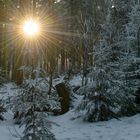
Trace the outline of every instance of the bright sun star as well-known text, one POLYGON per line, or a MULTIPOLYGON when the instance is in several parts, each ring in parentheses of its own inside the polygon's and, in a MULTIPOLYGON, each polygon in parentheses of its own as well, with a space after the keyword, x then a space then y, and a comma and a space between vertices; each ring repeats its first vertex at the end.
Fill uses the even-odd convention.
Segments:
POLYGON ((26 20, 23 25, 23 31, 25 35, 29 37, 33 37, 39 34, 39 23, 38 22, 31 19, 27 20, 26 20))

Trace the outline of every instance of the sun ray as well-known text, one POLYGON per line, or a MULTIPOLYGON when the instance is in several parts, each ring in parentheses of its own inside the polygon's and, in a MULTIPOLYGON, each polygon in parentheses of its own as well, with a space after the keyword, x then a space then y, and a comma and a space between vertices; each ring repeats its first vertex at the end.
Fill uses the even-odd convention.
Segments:
MULTIPOLYGON (((26 55, 31 51, 33 51, 32 52, 31 57, 33 56, 32 55, 36 55, 33 57, 40 57, 37 55, 41 54, 41 56, 45 58, 46 56, 44 55, 46 55, 44 50, 50 51, 55 50, 61 51, 67 44, 71 44, 70 40, 66 39, 64 41, 64 38, 74 37, 81 38, 82 34, 75 32, 64 32, 63 27, 67 26, 67 22, 63 22, 61 18, 54 15, 55 14, 50 13, 48 9, 44 7, 44 8, 40 10, 38 15, 34 16, 32 13, 32 9, 30 9, 24 6, 21 11, 21 9, 17 7, 16 7, 14 3, 12 1, 11 5, 12 5, 11 9, 8 7, 9 10, 15 9, 11 11, 11 16, 12 18, 14 14, 14 16, 13 20, 11 17, 10 23, 6 23, 6 27, 5 34, 8 34, 8 38, 3 42, 6 44, 10 44, 11 48, 17 49, 19 50, 18 59, 21 57, 25 57, 27 59, 26 55)), ((63 21, 71 20, 71 17, 65 17, 67 18, 63 21)), ((69 50, 71 46, 72 45, 69 45, 69 50)), ((4 24, 2 23, 0 23, 0 24, 4 24)), ((33 59, 31 58, 29 58, 29 59, 33 59)))

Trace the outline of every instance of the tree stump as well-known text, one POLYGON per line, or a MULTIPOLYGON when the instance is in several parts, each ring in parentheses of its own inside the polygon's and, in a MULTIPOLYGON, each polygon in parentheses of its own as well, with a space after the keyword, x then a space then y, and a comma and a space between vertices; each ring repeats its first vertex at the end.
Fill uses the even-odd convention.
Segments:
POLYGON ((135 100, 136 104, 140 105, 140 88, 138 88, 138 90, 136 92, 136 96, 135 100))
POLYGON ((60 98, 61 111, 60 114, 63 114, 69 111, 70 101, 70 94, 66 87, 64 83, 59 83, 61 84, 57 84, 56 87, 57 92, 60 98))

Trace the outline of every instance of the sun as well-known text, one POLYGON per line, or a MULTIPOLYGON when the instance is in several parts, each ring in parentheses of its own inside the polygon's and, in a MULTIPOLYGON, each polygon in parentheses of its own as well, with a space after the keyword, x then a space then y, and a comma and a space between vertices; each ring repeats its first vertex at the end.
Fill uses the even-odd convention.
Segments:
POLYGON ((30 20, 26 20, 23 25, 23 31, 26 36, 30 37, 34 37, 38 35, 40 30, 40 27, 38 22, 32 19, 28 19, 30 20))

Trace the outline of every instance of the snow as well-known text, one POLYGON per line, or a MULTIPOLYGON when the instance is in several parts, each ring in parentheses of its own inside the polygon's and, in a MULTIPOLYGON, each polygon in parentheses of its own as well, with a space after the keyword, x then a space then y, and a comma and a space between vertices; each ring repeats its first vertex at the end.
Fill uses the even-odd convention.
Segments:
POLYGON ((131 117, 125 117, 121 119, 121 121, 113 119, 109 121, 104 122, 92 123, 83 122, 82 120, 78 119, 72 120, 73 115, 74 117, 74 113, 75 112, 71 111, 66 114, 61 116, 55 117, 53 117, 53 120, 55 123, 56 121, 59 126, 53 126, 53 131, 57 139, 58 140, 139 140, 140 138, 140 115, 138 115, 131 117))
POLYGON ((10 102, 10 98, 17 95, 18 94, 18 90, 17 86, 13 83, 6 83, 8 84, 3 84, 5 85, 1 87, 0 90, 0 99, 7 100, 8 101, 9 100, 10 102))
POLYGON ((4 116, 6 120, 4 121, 0 121, 0 140, 19 140, 20 134, 21 132, 17 125, 14 124, 12 118, 11 119, 12 113, 10 112, 6 113, 5 112, 4 116))
MULTIPOLYGON (((73 119, 73 118, 75 115, 73 111, 69 111, 69 112, 63 115, 59 116, 50 117, 50 119, 58 124, 59 125, 53 125, 52 130, 52 131, 57 139, 58 140, 139 140, 140 138, 140 116, 139 114, 132 117, 127 117, 121 118, 121 121, 113 119, 109 121, 104 122, 92 123, 83 122, 82 120, 78 119, 73 119)), ((11 118, 8 118, 11 114, 10 113, 6 113, 5 115, 9 120, 8 120, 1 122, 0 123, 0 140, 19 140, 19 137, 20 131, 17 125, 14 125, 12 120, 9 119, 11 118)))
MULTIPOLYGON (((78 76, 74 76, 69 82, 71 85, 72 86, 81 86, 82 80, 82 76, 80 75, 76 75, 78 76)), ((60 77, 53 80, 53 84, 54 86, 60 83, 64 82, 64 80, 65 76, 60 76, 60 77)))
MULTIPOLYGON (((120 120, 113 119, 109 121, 103 122, 92 123, 84 122, 83 120, 79 118, 75 118, 76 116, 74 109, 63 115, 57 116, 50 116, 50 118, 49 119, 57 124, 52 126, 52 132, 54 133, 57 140, 140 140, 140 114, 130 117, 126 117, 120 118, 120 120)), ((4 116, 6 120, 4 121, 0 121, 0 140, 19 140, 22 131, 23 130, 19 129, 19 126, 14 124, 13 119, 12 120, 13 115, 11 111, 8 111, 8 112, 4 114, 4 116)), ((10 97, 15 95, 17 90, 13 84, 7 84, 2 91, 6 94, 3 94, 3 92, 1 92, 1 97, 6 98, 10 98, 10 97)), ((80 76, 78 79, 76 78, 71 81, 71 85, 78 85, 82 82, 80 76)), ((75 108, 81 99, 81 96, 78 97, 78 95, 76 97, 78 98, 74 103, 75 108)))
POLYGON ((73 86, 81 86, 82 80, 82 76, 80 75, 76 76, 74 76, 73 79, 70 80, 70 84, 73 86))

